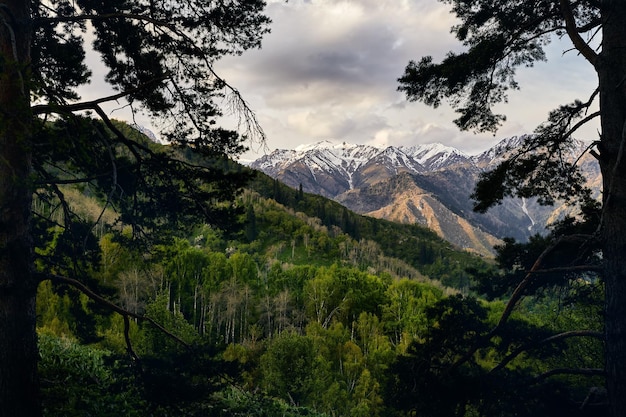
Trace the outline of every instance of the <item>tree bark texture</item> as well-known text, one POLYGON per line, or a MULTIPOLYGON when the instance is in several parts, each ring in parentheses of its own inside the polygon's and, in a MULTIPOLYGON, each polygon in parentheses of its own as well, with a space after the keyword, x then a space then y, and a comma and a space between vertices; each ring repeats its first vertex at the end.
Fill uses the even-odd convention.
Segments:
POLYGON ((600 146, 600 165, 603 177, 603 212, 601 234, 603 245, 605 284, 605 367, 607 378, 607 390, 610 403, 610 416, 615 417, 626 416, 626 3, 622 0, 603 0, 602 5, 603 33, 602 51, 597 64, 600 92, 600 107, 602 114, 602 133, 600 146))
POLYGON ((32 195, 31 176, 31 121, 29 84, 31 31, 30 18, 30 0, 5 0, 0 3, 0 417, 36 417, 41 415, 37 371, 38 352, 35 325, 35 300, 37 283, 33 275, 32 244, 30 221, 32 195))

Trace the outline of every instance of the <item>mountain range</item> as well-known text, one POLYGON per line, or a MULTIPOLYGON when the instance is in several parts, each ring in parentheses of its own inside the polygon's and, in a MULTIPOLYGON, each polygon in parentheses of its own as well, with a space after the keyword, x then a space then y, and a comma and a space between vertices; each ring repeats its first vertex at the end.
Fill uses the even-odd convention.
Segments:
MULTIPOLYGON (((458 247, 488 256, 493 255, 493 246, 507 236, 523 242, 535 233, 545 233, 548 225, 566 214, 568 209, 564 205, 542 206, 532 199, 508 199, 483 215, 472 211, 473 201, 469 198, 481 173, 493 168, 513 149, 519 146, 527 136, 505 138, 493 147, 479 154, 471 156, 451 147, 436 143, 411 146, 396 146, 379 147, 327 141, 301 146, 293 150, 276 150, 252 162, 250 166, 294 188, 302 187, 303 191, 321 195, 336 201, 357 213, 403 223, 417 223, 426 226, 458 247)), ((580 161, 583 171, 593 187, 598 188, 600 177, 599 169, 592 157, 584 156, 580 161)), ((586 145, 579 142, 571 157, 582 155, 586 145)))

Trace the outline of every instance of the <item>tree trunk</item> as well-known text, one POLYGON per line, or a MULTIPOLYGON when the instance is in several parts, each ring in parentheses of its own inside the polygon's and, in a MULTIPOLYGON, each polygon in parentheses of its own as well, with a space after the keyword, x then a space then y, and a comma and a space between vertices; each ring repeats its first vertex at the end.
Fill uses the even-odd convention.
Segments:
POLYGON ((31 118, 29 85, 31 28, 30 15, 30 1, 7 0, 2 2, 0 10, 0 81, 0 417, 10 417, 19 416, 28 417, 41 415, 37 366, 38 355, 35 325, 35 300, 37 284, 33 274, 31 227, 30 229, 32 196, 31 177, 31 118))
POLYGON ((626 417, 626 159, 626 3, 621 0, 606 0, 602 2, 603 32, 602 52, 597 67, 599 77, 600 95, 600 108, 602 112, 602 128, 600 164, 603 177, 603 215, 601 233, 603 247, 605 282, 605 366, 607 378, 607 389, 610 406, 610 415, 614 417, 626 417))

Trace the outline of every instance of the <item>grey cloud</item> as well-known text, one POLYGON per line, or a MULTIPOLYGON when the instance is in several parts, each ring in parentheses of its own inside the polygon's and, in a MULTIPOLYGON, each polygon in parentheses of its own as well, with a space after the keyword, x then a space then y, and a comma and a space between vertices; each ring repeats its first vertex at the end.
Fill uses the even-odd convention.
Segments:
POLYGON ((296 106, 303 106, 303 99, 289 92, 302 91, 308 86, 316 85, 318 90, 308 89, 307 93, 311 93, 311 105, 317 105, 326 100, 342 100, 331 93, 338 90, 346 103, 352 103, 358 94, 377 96, 380 100, 389 100, 396 89, 396 80, 415 51, 407 40, 414 32, 428 31, 427 23, 420 26, 411 24, 419 20, 419 14, 402 13, 388 6, 398 2, 386 2, 360 1, 318 1, 309 4, 277 3, 271 4, 268 10, 274 19, 273 33, 264 41, 264 49, 231 60, 242 60, 248 64, 243 66, 251 71, 238 76, 241 82, 253 85, 255 89, 271 97, 280 96, 280 100, 270 100, 269 105, 290 106, 284 97, 292 97, 296 106), (359 5, 360 14, 353 18, 347 17, 348 22, 343 22, 328 11, 328 7, 340 4, 359 5), (320 92, 328 91, 332 96, 321 96, 320 92), (322 88, 320 84, 325 84, 333 88, 322 88))
MULTIPOLYGON (((410 144, 430 142, 441 142, 468 152, 480 151, 498 139, 490 135, 478 136, 459 132, 452 122, 456 115, 445 105, 435 110, 418 103, 409 103, 397 91, 397 82, 409 60, 432 54, 436 62, 450 50, 458 50, 462 47, 449 32, 454 23, 447 6, 433 0, 320 0, 271 0, 267 10, 273 21, 273 33, 266 38, 262 50, 246 52, 243 56, 224 59, 217 66, 218 71, 250 101, 259 115, 267 114, 266 121, 270 147, 275 143, 293 145, 329 138, 358 142, 383 140, 390 144, 410 144)), ((573 90, 585 92, 586 72, 580 73, 572 53, 560 61, 558 47, 552 65, 539 64, 534 68, 520 71, 521 92, 511 92, 508 105, 502 107, 509 120, 501 131, 509 135, 527 133, 543 120, 549 111, 557 105, 580 97, 571 94, 573 90), (558 85, 554 83, 554 67, 559 68, 558 85)))

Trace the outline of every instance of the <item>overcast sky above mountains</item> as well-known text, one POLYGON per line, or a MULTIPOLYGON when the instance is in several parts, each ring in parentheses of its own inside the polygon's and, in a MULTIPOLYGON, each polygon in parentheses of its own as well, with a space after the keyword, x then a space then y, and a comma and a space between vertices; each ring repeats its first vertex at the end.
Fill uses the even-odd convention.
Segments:
MULTIPOLYGON (((461 47, 450 32, 450 27, 456 22, 447 5, 432 0, 268 0, 267 13, 272 19, 272 32, 264 38, 262 49, 245 52, 242 56, 225 58, 216 65, 218 73, 239 90, 256 113, 267 135, 267 149, 256 146, 243 158, 252 160, 277 148, 292 149, 301 144, 318 142, 327 139, 361 144, 405 146, 438 142, 471 154, 486 150, 502 138, 529 133, 544 120, 551 109, 579 98, 586 101, 595 87, 596 79, 592 70, 574 52, 562 53, 570 48, 569 44, 556 42, 548 47, 549 62, 518 72, 521 91, 512 93, 508 104, 503 109, 509 119, 495 137, 490 134, 476 135, 466 132, 459 132, 452 122, 456 115, 445 105, 435 110, 418 103, 409 103, 397 89, 397 82, 409 60, 431 54, 437 62, 450 50, 459 51, 461 47)), ((110 94, 98 79, 103 77, 105 71, 95 68, 93 83, 83 94, 85 100, 110 94)), ((113 117, 131 120, 124 112, 123 104, 115 104, 108 109, 113 117)), ((586 130, 580 139, 595 140, 596 126, 586 130)), ((138 113, 136 122, 150 126, 138 113)), ((234 121, 224 120, 225 127, 235 127, 234 121)), ((92 61, 99 58, 92 55, 88 59, 92 61)))
MULTIPOLYGON (((459 50, 460 46, 449 30, 455 21, 447 6, 435 0, 288 0, 268 0, 267 14, 273 19, 272 33, 265 37, 262 50, 246 52, 242 57, 228 58, 219 63, 218 70, 232 84, 238 87, 257 113, 268 137, 268 149, 294 148, 299 144, 329 139, 377 145, 413 145, 419 143, 440 142, 471 154, 487 149, 503 137, 529 133, 558 105, 580 98, 586 100, 595 87, 595 74, 572 52, 561 54, 570 46, 564 43, 550 45, 548 52, 550 61, 520 72, 519 79, 522 90, 511 95, 509 104, 504 108, 509 119, 495 137, 489 134, 477 136, 459 132, 452 122, 455 116, 446 106, 433 110, 419 103, 408 103, 397 90, 397 80, 411 58, 417 60, 424 55, 431 55, 438 61, 450 50, 459 50)), ((263 150, 256 149, 256 154, 247 157, 254 160, 263 150)), ((596 134, 594 128, 585 132, 590 135, 596 134)))

